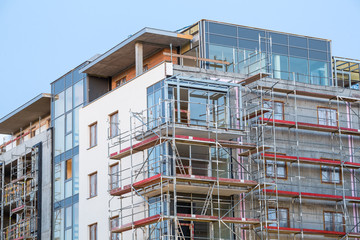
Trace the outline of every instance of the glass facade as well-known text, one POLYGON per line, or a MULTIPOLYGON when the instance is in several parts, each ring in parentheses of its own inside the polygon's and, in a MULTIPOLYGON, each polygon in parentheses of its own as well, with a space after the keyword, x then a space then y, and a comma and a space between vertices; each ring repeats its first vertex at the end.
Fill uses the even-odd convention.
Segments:
POLYGON ((207 68, 231 72, 245 73, 252 72, 252 70, 244 72, 244 68, 255 67, 260 68, 254 62, 260 62, 260 59, 266 59, 260 64, 270 63, 267 71, 272 72, 274 78, 289 80, 295 80, 299 82, 321 85, 332 85, 330 41, 301 36, 251 28, 207 21, 204 21, 204 29, 203 31, 205 44, 204 53, 206 58, 226 61, 231 64, 208 64, 207 68), (271 56, 270 59, 264 57, 267 53, 271 56))
POLYGON ((54 211, 53 216, 53 239, 59 240, 66 239, 78 239, 78 208, 79 176, 79 110, 84 104, 86 97, 85 93, 86 75, 78 72, 87 63, 84 63, 57 80, 51 84, 51 90, 53 97, 51 109, 52 125, 54 129, 53 169, 54 173, 53 191, 53 207, 54 211))

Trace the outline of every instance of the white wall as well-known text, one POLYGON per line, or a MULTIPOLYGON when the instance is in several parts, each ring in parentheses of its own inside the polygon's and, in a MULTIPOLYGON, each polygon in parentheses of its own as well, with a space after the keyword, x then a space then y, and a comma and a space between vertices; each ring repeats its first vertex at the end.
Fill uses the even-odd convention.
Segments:
MULTIPOLYGON (((108 184, 109 180, 108 171, 108 166, 117 161, 108 159, 108 147, 107 136, 109 115, 117 110, 119 114, 120 128, 128 131, 130 122, 129 111, 141 111, 146 109, 146 91, 147 87, 165 78, 167 73, 172 70, 172 66, 167 63, 163 63, 158 66, 150 70, 119 88, 107 94, 95 101, 80 110, 80 130, 79 181, 79 235, 80 239, 89 239, 89 234, 88 225, 97 222, 98 226, 98 239, 109 239, 110 234, 109 229, 109 207, 108 207, 110 196, 108 193, 108 184), (98 191, 98 196, 88 199, 89 195, 89 179, 88 175, 96 171, 98 175, 97 181, 98 191), (98 145, 89 149, 89 125, 97 121, 97 139, 98 145)), ((110 202, 115 205, 119 204, 118 200, 110 202)), ((124 158, 122 164, 128 164, 124 158)), ((112 206, 112 209, 116 208, 118 206, 112 206)))

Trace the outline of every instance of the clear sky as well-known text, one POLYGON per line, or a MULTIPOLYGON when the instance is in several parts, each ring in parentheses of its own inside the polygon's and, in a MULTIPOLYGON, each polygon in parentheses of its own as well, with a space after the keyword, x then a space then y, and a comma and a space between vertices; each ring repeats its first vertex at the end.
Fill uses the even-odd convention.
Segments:
POLYGON ((360 0, 242 0, 232 1, 196 0, 168 1, 162 0, 147 1, 139 0, 0 0, 0 118, 42 92, 50 92, 50 83, 71 69, 98 53, 103 53, 143 27, 151 27, 169 30, 176 30, 189 25, 201 19, 209 19, 262 28, 323 38, 332 40, 333 55, 337 56, 360 59, 360 32, 359 28, 360 0))

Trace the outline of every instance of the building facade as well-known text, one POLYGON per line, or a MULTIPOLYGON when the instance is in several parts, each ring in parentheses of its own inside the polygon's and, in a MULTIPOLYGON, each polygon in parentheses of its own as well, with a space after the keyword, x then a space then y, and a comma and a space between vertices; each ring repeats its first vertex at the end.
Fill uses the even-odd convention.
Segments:
POLYGON ((0 146, 0 192, 1 196, 0 207, 1 215, 0 219, 1 229, 0 239, 51 239, 51 216, 52 212, 51 203, 52 180, 51 176, 52 144, 52 131, 50 123, 50 112, 51 94, 40 94, 22 106, 0 119, 0 132, 3 134, 11 135, 11 138, 0 146))
MULTIPOLYGON (((32 133, 23 154, 10 153, 7 145, 2 146, 6 158, 2 165, 2 227, 4 239, 15 239, 11 234, 18 234, 15 219, 38 218, 36 227, 30 220, 23 227, 32 239, 40 239, 40 234, 45 239, 287 239, 320 239, 324 238, 355 239, 360 238, 359 195, 358 191, 360 164, 358 149, 360 141, 359 102, 360 61, 332 56, 330 40, 207 20, 202 20, 178 32, 147 28, 141 30, 103 54, 95 56, 51 83, 51 110, 46 118, 49 123, 38 133, 32 133), (42 172, 36 167, 36 176, 42 176, 42 186, 37 186, 50 199, 23 198, 41 207, 29 215, 14 203, 6 203, 7 184, 14 184, 18 178, 10 177, 14 169, 21 169, 21 159, 34 159, 38 151, 35 142, 46 142, 47 149, 42 158, 51 151, 51 161, 43 162, 42 172)), ((21 146, 23 139, 23 129, 35 120, 28 120, 8 133, 14 136, 12 143, 21 146)), ((5 118, 4 123, 0 122, 0 130, 8 126, 5 118)), ((44 116, 40 117, 38 125, 42 126, 44 116)))
POLYGON ((99 57, 83 68, 82 72, 111 84, 111 91, 89 103, 80 110, 80 139, 85 139, 85 143, 80 145, 80 224, 80 239, 108 238, 114 239, 308 239, 331 237, 354 240, 359 237, 359 228, 357 178, 359 164, 356 150, 359 143, 358 93, 359 61, 331 56, 331 44, 329 40, 203 20, 179 33, 145 28, 99 57))

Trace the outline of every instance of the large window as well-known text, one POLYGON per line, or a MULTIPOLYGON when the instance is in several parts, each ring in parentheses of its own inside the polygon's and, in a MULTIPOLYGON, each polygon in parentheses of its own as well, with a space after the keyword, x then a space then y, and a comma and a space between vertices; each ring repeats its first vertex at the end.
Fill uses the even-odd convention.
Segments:
POLYGON ((286 162, 282 161, 276 161, 276 165, 274 160, 266 160, 266 176, 269 177, 275 178, 276 177, 282 179, 286 179, 287 177, 287 166, 286 162))
POLYGON ((89 198, 91 198, 97 196, 97 172, 90 174, 89 177, 89 198))
POLYGON ((119 132, 119 128, 118 123, 119 119, 118 118, 118 112, 116 112, 114 113, 110 115, 109 114, 110 126, 110 138, 112 138, 118 136, 119 132))
MULTIPOLYGON (((268 220, 271 221, 278 221, 279 223, 279 227, 289 227, 289 210, 286 208, 268 208, 268 220)), ((271 223, 270 226, 277 226, 277 224, 275 223, 271 223)))
POLYGON ((148 116, 147 120, 148 122, 148 126, 150 129, 155 127, 159 125, 164 122, 165 110, 165 106, 163 101, 164 97, 164 81, 161 81, 147 88, 147 104, 148 110, 147 114, 148 116))
POLYGON ((321 181, 324 183, 341 183, 341 174, 340 169, 339 167, 325 166, 321 166, 321 181))
MULTIPOLYGON (((195 88, 189 88, 187 84, 183 87, 168 86, 168 90, 164 92, 163 81, 151 86, 147 89, 148 123, 149 128, 152 128, 168 120, 172 120, 174 114, 175 116, 175 122, 180 123, 214 127, 230 127, 230 109, 228 99, 228 90, 226 87, 220 88, 219 86, 219 91, 213 90, 204 90, 196 89, 196 83, 193 84, 195 88), (166 98, 174 101, 166 101, 168 108, 165 108, 165 101, 161 101, 166 98)), ((204 89, 204 84, 199 86, 204 89)))
POLYGON ((322 125, 333 126, 337 126, 337 110, 335 109, 322 107, 318 107, 318 124, 322 125))
POLYGON ((324 229, 327 231, 334 231, 343 232, 345 231, 344 222, 344 218, 342 213, 334 212, 324 212, 324 229))
POLYGON ((284 120, 284 103, 280 101, 276 101, 264 100, 263 103, 263 107, 266 109, 270 109, 273 111, 271 112, 266 112, 264 115, 265 118, 273 118, 279 120, 284 120))
POLYGON ((90 134, 90 147, 93 147, 97 145, 97 123, 94 123, 89 126, 90 134))

